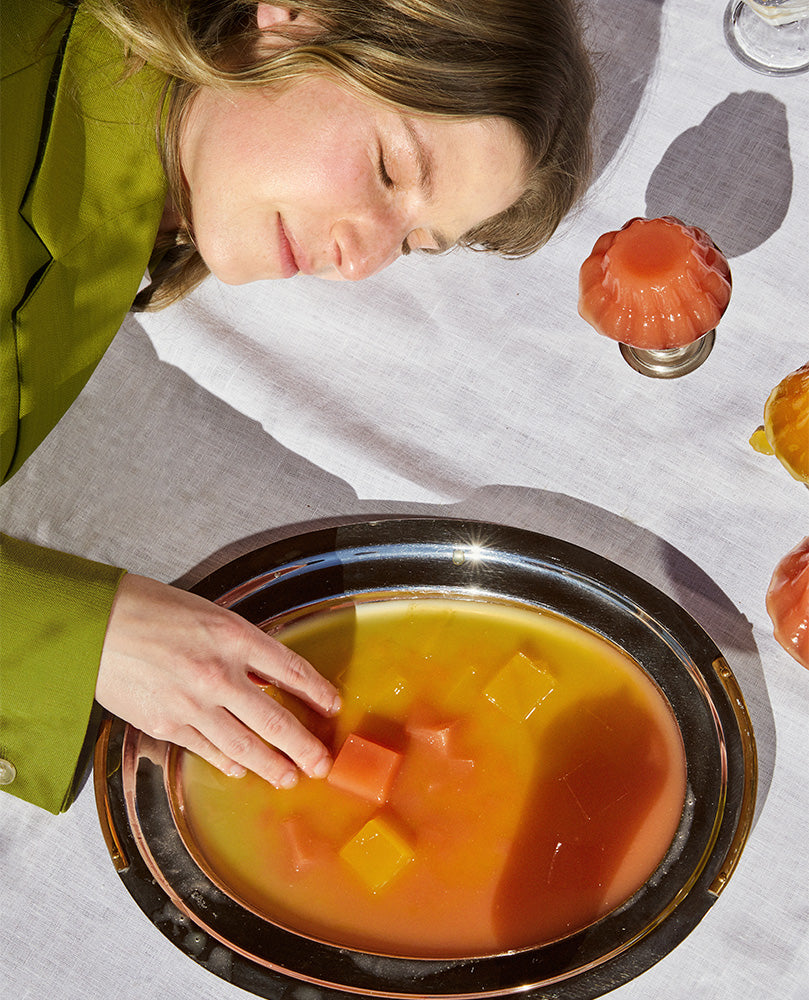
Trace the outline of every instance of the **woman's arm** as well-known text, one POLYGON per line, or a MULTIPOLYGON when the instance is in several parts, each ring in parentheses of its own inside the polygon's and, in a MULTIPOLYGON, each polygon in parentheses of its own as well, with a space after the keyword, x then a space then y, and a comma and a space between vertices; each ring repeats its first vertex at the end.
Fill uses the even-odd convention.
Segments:
POLYGON ((159 582, 111 567, 3 536, 0 575, 0 757, 11 763, 17 775, 5 789, 54 813, 65 810, 73 800, 85 763, 83 752, 95 737, 94 701, 153 736, 186 746, 229 774, 250 769, 281 788, 295 782, 298 765, 307 775, 324 777, 332 759, 321 742, 249 678, 251 673, 292 693, 325 716, 339 708, 336 689, 301 658, 235 614, 200 597, 159 582))

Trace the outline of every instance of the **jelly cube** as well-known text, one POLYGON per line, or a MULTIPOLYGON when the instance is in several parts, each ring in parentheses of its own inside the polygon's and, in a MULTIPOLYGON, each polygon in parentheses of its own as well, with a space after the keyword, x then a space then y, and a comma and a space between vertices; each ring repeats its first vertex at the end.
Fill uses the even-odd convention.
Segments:
MULTIPOLYGON (((570 760, 570 767, 562 777, 563 782, 588 820, 596 818, 607 810, 618 806, 632 792, 621 762, 626 745, 623 735, 597 714, 589 710, 580 714, 576 722, 577 730, 587 736, 592 750, 584 753, 579 761, 570 760)), ((638 766, 643 766, 643 762, 638 760, 638 766)))
POLYGON ((426 708, 418 706, 414 709, 409 716, 406 723, 406 730, 409 736, 416 742, 444 752, 450 755, 453 736, 458 724, 457 719, 449 719, 426 708))
POLYGON ((439 615, 426 618, 418 613, 418 605, 414 602, 412 616, 397 635, 397 646, 401 651, 405 662, 409 664, 411 671, 415 665, 430 665, 436 656, 445 655, 448 635, 452 633, 452 625, 455 615, 454 611, 444 612, 439 615))
POLYGON ((340 851, 340 855, 353 869, 370 890, 375 893, 385 886, 403 868, 415 857, 407 842, 382 818, 374 817, 366 823, 355 837, 346 843, 340 851))
POLYGON ((508 716, 517 721, 526 721, 554 688, 554 679, 549 672, 519 651, 505 663, 490 681, 484 691, 485 697, 503 711, 508 716))
POLYGON ((301 873, 326 860, 332 854, 333 848, 325 839, 314 832, 305 818, 297 813, 283 819, 280 824, 280 830, 291 868, 296 872, 301 873))
POLYGON ((605 757, 595 757, 577 767, 563 776, 563 780, 585 817, 590 820, 617 804, 630 794, 630 790, 618 769, 614 766, 614 762, 608 755, 605 757))
POLYGON ((351 733, 343 743, 326 780, 335 787, 379 804, 386 802, 397 770, 401 761, 401 754, 389 748, 351 733))
POLYGON ((481 685, 481 668, 474 662, 468 660, 465 666, 445 692, 445 703, 451 708, 452 712, 463 715, 473 707, 480 695, 481 685))
POLYGON ((406 680, 396 669, 397 651, 393 643, 380 644, 373 653, 368 653, 364 661, 352 665, 344 679, 344 690, 349 699, 356 702, 364 711, 382 714, 395 712, 409 686, 406 680))
POLYGON ((379 671, 373 680, 364 685, 358 700, 366 705, 367 709, 381 714, 394 713, 407 693, 409 686, 407 681, 395 669, 385 669, 379 671))

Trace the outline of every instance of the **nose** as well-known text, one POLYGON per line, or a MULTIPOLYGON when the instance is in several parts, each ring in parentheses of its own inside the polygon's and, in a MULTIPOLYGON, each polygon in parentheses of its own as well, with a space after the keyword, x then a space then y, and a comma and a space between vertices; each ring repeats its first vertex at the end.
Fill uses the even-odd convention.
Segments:
POLYGON ((381 215, 372 217, 340 219, 332 225, 331 234, 334 244, 335 266, 343 280, 358 281, 378 273, 398 258, 402 251, 402 245, 407 236, 407 228, 401 220, 387 215, 381 215))

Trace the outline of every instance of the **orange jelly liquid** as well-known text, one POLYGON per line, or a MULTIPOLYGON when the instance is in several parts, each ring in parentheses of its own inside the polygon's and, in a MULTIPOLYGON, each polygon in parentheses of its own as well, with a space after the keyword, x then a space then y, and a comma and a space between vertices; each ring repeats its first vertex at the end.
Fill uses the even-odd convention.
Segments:
POLYGON ((342 946, 400 956, 449 958, 489 954, 540 945, 586 926, 628 899, 650 877, 669 847, 680 820, 686 789, 685 757, 680 733, 669 704, 657 686, 631 658, 602 637, 553 614, 491 603, 431 598, 380 601, 324 611, 285 628, 278 636, 340 685, 345 706, 337 719, 325 720, 296 705, 296 713, 336 752, 351 732, 384 745, 403 755, 385 803, 369 801, 321 781, 303 778, 295 789, 279 792, 256 777, 228 779, 191 753, 178 754, 179 820, 195 855, 223 888, 255 911, 295 931, 342 946), (339 853, 372 818, 393 834, 408 858, 376 889, 339 853), (538 685, 517 680, 505 700, 513 661, 538 670, 538 685))

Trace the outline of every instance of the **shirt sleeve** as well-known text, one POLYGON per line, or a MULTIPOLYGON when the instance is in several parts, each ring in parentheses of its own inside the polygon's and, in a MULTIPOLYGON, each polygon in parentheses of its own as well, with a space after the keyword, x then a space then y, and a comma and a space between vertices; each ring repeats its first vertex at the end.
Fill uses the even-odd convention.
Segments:
POLYGON ((0 758, 6 760, 4 789, 54 813, 65 811, 76 795, 99 714, 94 702, 95 685, 109 616, 123 570, 38 546, 2 535, 0 553, 0 758))

